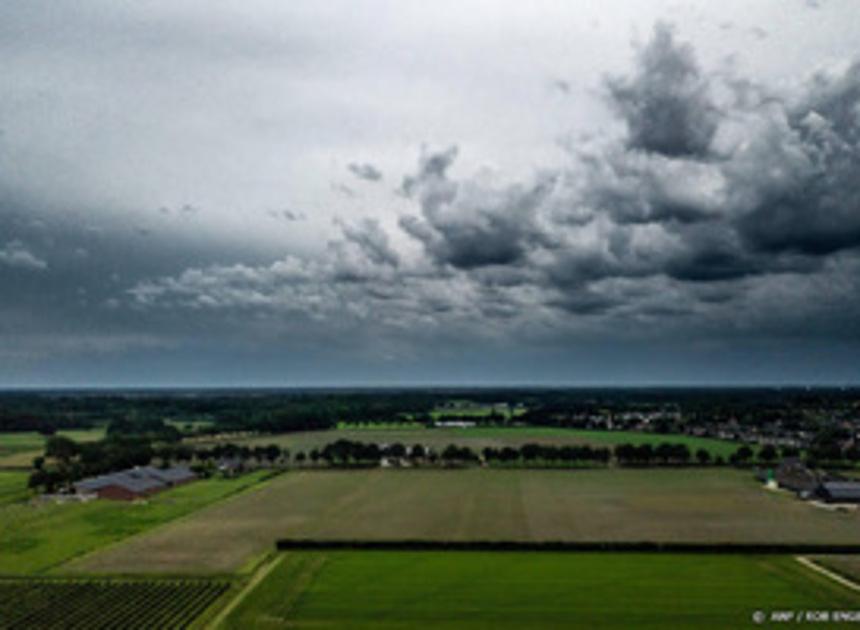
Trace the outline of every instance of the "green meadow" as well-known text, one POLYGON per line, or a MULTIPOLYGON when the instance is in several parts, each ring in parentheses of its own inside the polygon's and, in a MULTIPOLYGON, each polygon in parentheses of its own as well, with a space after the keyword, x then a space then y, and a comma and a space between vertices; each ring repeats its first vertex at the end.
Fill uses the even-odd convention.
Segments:
POLYGON ((83 503, 28 502, 0 504, 0 574, 41 574, 71 559, 191 513, 219 500, 258 484, 267 473, 259 472, 232 479, 214 479, 202 480, 157 494, 147 501, 130 503, 99 500, 83 503))
POLYGON ((810 571, 789 557, 777 556, 587 553, 413 552, 338 552, 286 552, 274 569, 235 607, 223 626, 229 628, 269 628, 274 627, 400 630, 410 628, 466 629, 477 628, 737 628, 751 626, 754 611, 856 609, 860 603, 859 595, 810 571))
POLYGON ((0 506, 22 500, 28 497, 30 493, 27 488, 27 484, 29 473, 20 471, 0 471, 0 506))

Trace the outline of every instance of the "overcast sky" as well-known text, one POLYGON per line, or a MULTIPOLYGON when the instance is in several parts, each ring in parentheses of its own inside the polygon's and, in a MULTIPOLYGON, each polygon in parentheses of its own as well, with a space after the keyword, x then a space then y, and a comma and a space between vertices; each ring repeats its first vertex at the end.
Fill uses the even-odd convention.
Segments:
POLYGON ((596 1, 592 2, 220 1, 0 1, 0 386, 150 385, 527 384, 859 383, 860 375, 860 13, 855 0, 596 1))

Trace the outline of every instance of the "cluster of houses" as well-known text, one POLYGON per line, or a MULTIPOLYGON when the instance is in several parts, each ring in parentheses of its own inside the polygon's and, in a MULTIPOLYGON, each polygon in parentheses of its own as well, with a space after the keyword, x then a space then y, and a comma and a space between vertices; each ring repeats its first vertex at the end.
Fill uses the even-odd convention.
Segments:
POLYGON ((764 481, 795 493, 800 499, 821 501, 835 504, 860 503, 860 481, 835 478, 825 473, 811 470, 799 458, 786 458, 773 473, 761 473, 760 478, 764 481))
POLYGON ((150 466, 143 466, 83 479, 73 484, 76 494, 116 500, 133 500, 142 499, 166 489, 187 483, 196 479, 196 475, 187 467, 158 468, 150 466))

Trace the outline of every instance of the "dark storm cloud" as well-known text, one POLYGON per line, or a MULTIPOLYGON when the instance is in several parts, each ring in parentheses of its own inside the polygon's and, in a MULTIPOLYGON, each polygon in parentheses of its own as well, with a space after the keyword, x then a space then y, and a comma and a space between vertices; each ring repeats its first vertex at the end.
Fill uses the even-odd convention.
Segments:
POLYGON ((57 361, 65 357, 89 355, 100 357, 114 353, 133 353, 142 349, 172 347, 187 335, 193 335, 196 327, 185 313, 166 309, 144 312, 130 308, 126 296, 127 288, 152 277, 164 276, 193 265, 209 265, 228 257, 259 265, 261 255, 221 242, 211 242, 173 231, 169 216, 151 212, 164 223, 155 223, 145 239, 122 221, 99 215, 90 208, 79 210, 69 207, 63 216, 47 212, 37 199, 14 196, 4 191, 0 196, 0 233, 12 240, 0 243, 0 284, 4 297, 0 315, 0 378, 13 379, 22 366, 39 363, 47 357, 57 361))
POLYGON ((452 176, 459 149, 423 150, 414 171, 403 178, 400 192, 416 210, 400 217, 398 225, 420 248, 420 257, 407 256, 377 221, 340 224, 340 238, 331 242, 323 261, 288 259, 264 267, 198 267, 180 275, 141 284, 132 291, 136 301, 147 308, 163 303, 210 309, 254 306, 287 313, 305 308, 321 321, 364 321, 373 326, 442 325, 474 331, 467 322, 477 317, 486 326, 568 329, 592 325, 604 330, 638 326, 645 320, 654 334, 683 324, 708 330, 749 330, 802 316, 826 332, 827 311, 837 302, 850 312, 858 311, 856 283, 845 283, 856 258, 834 258, 835 253, 855 246, 856 193, 850 182, 857 180, 858 110, 857 68, 839 75, 818 76, 794 93, 780 95, 732 77, 712 77, 697 67, 690 44, 677 41, 669 26, 659 24, 650 42, 637 54, 633 74, 609 81, 628 135, 589 146, 574 146, 567 167, 542 171, 525 183, 498 183, 487 175, 452 176), (709 97, 718 80, 730 98, 719 110, 709 97), (830 283, 845 288, 840 294, 821 289, 830 283), (649 112, 665 110, 669 115, 651 120, 649 112), (775 297, 794 312, 773 308, 775 297))
POLYGON ((787 105, 781 110, 774 132, 760 139, 763 177, 757 182, 755 205, 740 219, 740 229, 752 246, 762 250, 777 253, 789 250, 817 257, 860 245, 860 150, 860 65, 854 64, 842 76, 819 76, 809 83, 805 95, 797 105, 787 105))
POLYGON ((612 103, 625 120, 629 133, 629 145, 634 148, 670 156, 706 156, 719 122, 718 114, 709 97, 707 81, 702 78, 691 45, 676 45, 672 27, 663 22, 656 26, 652 40, 638 53, 636 74, 631 77, 608 79, 607 84, 612 103))
POLYGON ((358 178, 364 180, 374 182, 381 180, 383 176, 382 172, 372 164, 368 163, 350 163, 347 168, 354 175, 358 178))
POLYGON ((459 269, 472 269, 495 265, 511 265, 521 260, 535 238, 539 238, 534 222, 534 214, 549 189, 549 183, 541 182, 525 187, 517 185, 499 189, 493 189, 471 180, 461 182, 448 177, 447 172, 457 155, 457 147, 451 147, 443 151, 422 154, 417 173, 406 177, 402 186, 403 192, 420 203, 422 217, 409 216, 401 218, 400 225, 410 235, 421 242, 428 253, 441 265, 449 264, 459 269))
MULTIPOLYGON (((148 210, 111 221, 110 211, 71 215, 42 213, 37 199, 0 205, 0 285, 8 297, 0 316, 0 358, 29 351, 50 354, 52 347, 123 350, 199 344, 203 349, 234 343, 241 348, 335 348, 332 353, 413 351, 416 355, 449 347, 466 352, 494 342, 509 348, 538 341, 562 349, 587 339, 623 341, 649 336, 661 345, 676 339, 734 340, 860 336, 853 321, 860 321, 860 165, 860 72, 855 65, 843 72, 818 75, 801 87, 778 89, 699 64, 692 46, 666 24, 659 24, 645 45, 635 51, 630 72, 594 82, 605 89, 619 132, 570 143, 566 161, 506 181, 453 147, 421 153, 387 207, 367 208, 353 189, 337 181, 344 174, 341 160, 330 158, 336 172, 320 177, 321 186, 349 198, 351 211, 400 213, 398 217, 366 218, 317 225, 317 200, 298 191, 289 197, 307 205, 308 215, 291 210, 259 211, 261 230, 301 235, 263 253, 256 242, 214 241, 202 230, 218 211, 206 200, 204 213, 183 202, 186 192, 142 205, 148 210), (297 245, 306 227, 316 243, 303 251, 297 245), (272 220, 303 223, 277 231, 272 220)), ((358 180, 380 182, 383 173, 370 161, 346 165, 358 180)), ((224 207, 282 208, 278 200, 231 200, 224 207)), ((571 92, 571 83, 555 82, 558 93, 571 92)), ((556 107, 572 99, 553 99, 556 107)))

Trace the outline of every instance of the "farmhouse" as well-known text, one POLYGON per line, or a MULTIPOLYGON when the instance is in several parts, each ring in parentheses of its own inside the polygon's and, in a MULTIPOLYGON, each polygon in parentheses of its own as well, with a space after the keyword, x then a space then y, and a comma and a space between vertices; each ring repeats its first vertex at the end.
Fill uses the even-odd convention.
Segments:
POLYGON ((117 500, 132 500, 146 497, 173 486, 184 484, 196 478, 193 472, 186 468, 182 467, 159 469, 149 466, 125 470, 85 479, 75 483, 74 487, 77 494, 88 495, 95 495, 101 498, 117 500))
POLYGON ((815 493, 821 482, 818 474, 811 470, 800 460, 796 458, 790 458, 783 461, 775 472, 774 477, 779 487, 789 490, 796 493, 803 498, 807 498, 815 493))

